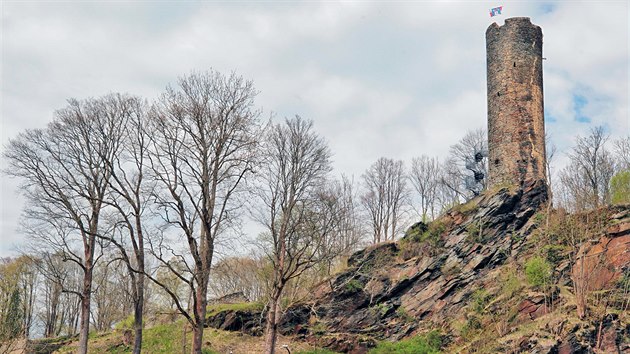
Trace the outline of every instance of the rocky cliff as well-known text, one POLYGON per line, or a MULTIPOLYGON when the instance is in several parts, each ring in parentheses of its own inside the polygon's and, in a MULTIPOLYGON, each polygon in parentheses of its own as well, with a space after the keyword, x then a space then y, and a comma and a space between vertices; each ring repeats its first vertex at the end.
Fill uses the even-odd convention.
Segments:
MULTIPOLYGON (((347 269, 314 289, 313 300, 288 309, 280 332, 300 335, 308 342, 342 352, 363 353, 383 339, 393 341, 437 328, 443 335, 449 352, 524 352, 573 353, 597 350, 620 352, 630 349, 627 302, 608 295, 606 309, 600 314, 593 310, 587 319, 575 317, 575 297, 571 293, 574 268, 581 258, 588 269, 598 269, 598 273, 589 272, 593 285, 588 288, 589 294, 614 288, 627 273, 630 262, 630 207, 620 207, 599 211, 605 226, 577 251, 551 244, 548 231, 542 236, 542 224, 549 224, 549 214, 545 213, 546 189, 543 183, 535 183, 517 191, 504 188, 487 192, 466 204, 458 206, 430 224, 417 223, 410 228, 402 240, 375 245, 354 254, 348 261, 347 269), (530 286, 525 280, 525 260, 541 254, 554 266, 542 285, 530 286), (588 259, 597 259, 598 268, 588 259)), ((211 326, 260 334, 262 326, 260 313, 219 313, 209 320, 211 326)))

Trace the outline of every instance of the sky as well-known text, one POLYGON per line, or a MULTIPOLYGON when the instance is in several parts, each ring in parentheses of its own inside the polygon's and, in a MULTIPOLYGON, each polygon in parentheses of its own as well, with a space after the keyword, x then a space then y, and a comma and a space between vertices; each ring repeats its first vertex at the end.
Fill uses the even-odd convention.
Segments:
MULTIPOLYGON (((335 173, 358 177, 381 156, 402 160, 409 164, 412 158, 423 154, 445 158, 451 145, 457 142, 468 130, 486 127, 486 79, 485 30, 493 21, 501 25, 506 17, 527 16, 543 29, 544 85, 546 130, 559 151, 555 166, 561 168, 577 135, 586 135, 593 126, 603 125, 613 139, 630 133, 629 103, 629 1, 488 1, 295 1, 1 1, 0 152, 20 131, 44 127, 69 98, 83 99, 115 92, 138 94, 152 101, 181 75, 212 68, 223 73, 235 72, 252 81, 259 92, 256 101, 264 116, 278 120, 296 115, 313 120, 316 131, 326 139, 333 153, 335 173), (502 15, 490 18, 488 9, 503 5, 502 15)), ((23 200, 19 194, 19 182, 0 173, 0 257, 14 255, 25 237, 18 230, 23 200)), ((6 169, 6 161, 0 158, 0 169, 6 169)))

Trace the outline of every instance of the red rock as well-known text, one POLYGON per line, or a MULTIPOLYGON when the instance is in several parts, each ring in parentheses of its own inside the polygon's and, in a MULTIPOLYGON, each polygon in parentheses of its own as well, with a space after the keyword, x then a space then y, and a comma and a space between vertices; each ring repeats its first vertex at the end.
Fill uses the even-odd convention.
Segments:
POLYGON ((591 245, 587 244, 583 245, 578 254, 578 260, 573 267, 572 272, 574 278, 583 279, 587 281, 591 290, 599 290, 604 289, 612 285, 622 274, 622 268, 630 264, 630 235, 616 237, 609 237, 605 236, 600 239, 598 243, 591 245))
POLYGON ((626 234, 630 234, 630 222, 622 222, 611 226, 607 229, 607 233, 613 236, 620 236, 626 234))
POLYGON ((524 318, 535 319, 550 312, 549 309, 544 302, 544 298, 540 299, 539 297, 535 297, 535 298, 523 300, 519 305, 517 309, 519 313, 519 318, 524 318))

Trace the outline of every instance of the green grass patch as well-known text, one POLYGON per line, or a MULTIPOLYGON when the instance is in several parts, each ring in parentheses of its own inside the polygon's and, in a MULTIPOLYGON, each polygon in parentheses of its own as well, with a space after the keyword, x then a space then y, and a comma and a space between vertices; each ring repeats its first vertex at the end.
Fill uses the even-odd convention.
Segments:
MULTIPOLYGON (((294 352, 297 354, 337 354, 337 352, 332 351, 325 349, 312 349, 314 350, 300 351, 294 352)), ((279 351, 279 349, 276 350, 279 351)))
POLYGON ((133 313, 122 320, 118 322, 114 325, 114 329, 117 330, 122 331, 126 330, 133 329, 135 320, 133 313))
POLYGON ((456 205, 451 209, 454 211, 459 212, 463 214, 467 214, 477 209, 478 207, 478 199, 474 198, 465 203, 456 205))
POLYGON ((431 332, 408 339, 403 340, 396 342, 382 342, 377 345, 377 347, 369 351, 370 354, 429 354, 440 353, 440 349, 442 345, 442 336, 436 331, 431 331, 431 332))
MULTIPOLYGON (((183 330, 184 326, 188 326, 188 323, 180 320, 170 324, 159 325, 143 330, 143 336, 142 351, 149 353, 173 353, 182 351, 182 344, 183 330)), ((187 331, 187 337, 186 344, 189 350, 191 345, 190 340, 192 336, 192 331, 189 327, 187 331)))
POLYGON ((442 234, 445 232, 446 228, 445 224, 438 220, 432 222, 428 224, 426 228, 421 227, 415 228, 411 228, 407 231, 404 240, 411 242, 419 242, 417 243, 427 242, 434 246, 438 246, 440 243, 442 234))
POLYGON ((442 236, 446 231, 446 226, 441 220, 436 220, 427 225, 420 223, 408 229, 399 244, 400 248, 399 252, 399 256, 406 260, 423 254, 427 252, 433 252, 443 246, 444 241, 442 236))

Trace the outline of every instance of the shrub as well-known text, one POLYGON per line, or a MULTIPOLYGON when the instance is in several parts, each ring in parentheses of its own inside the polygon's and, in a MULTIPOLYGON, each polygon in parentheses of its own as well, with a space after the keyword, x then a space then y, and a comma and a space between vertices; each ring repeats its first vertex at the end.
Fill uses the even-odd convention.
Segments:
POLYGON ((444 223, 440 221, 435 221, 428 224, 427 228, 412 228, 407 231, 405 238, 408 241, 418 242, 421 243, 426 242, 436 247, 441 245, 441 241, 442 235, 446 229, 444 223))
POLYGON ((610 181, 610 185, 611 199, 612 204, 623 204, 630 203, 630 170, 626 170, 618 173, 613 176, 610 181))
POLYGON ((345 284, 345 288, 346 292, 350 293, 354 293, 359 291, 363 289, 363 285, 359 280, 355 279, 351 279, 345 284))
POLYGON ((406 322, 410 322, 414 321, 414 317, 409 314, 403 306, 399 306, 396 311, 396 314, 398 317, 406 322))
POLYGON ((482 327, 481 320, 475 315, 469 315, 465 323, 461 326, 460 331, 460 335, 463 339, 470 342, 479 331, 482 327))
POLYGON ((566 258, 565 253, 566 248, 561 245, 546 245, 542 250, 542 252, 545 256, 546 260, 554 266, 557 266, 562 260, 566 258))
POLYGON ((390 303, 384 302, 370 308, 375 314, 381 317, 385 317, 393 307, 390 303))
POLYGON ((488 303, 490 302, 491 296, 485 289, 480 289, 476 291, 471 295, 471 306, 472 310, 479 314, 483 314, 488 303))
POLYGON ((535 256, 528 260, 525 265, 525 272, 527 281, 531 286, 539 288, 549 284, 551 278, 552 272, 551 265, 543 258, 539 256, 535 256))
POLYGON ((542 225, 544 221, 546 216, 544 212, 540 211, 533 216, 533 219, 536 225, 538 226, 542 225))
POLYGON ((320 336, 326 334, 327 332, 327 327, 325 323, 318 321, 310 327, 310 331, 316 336, 320 336))
POLYGON ((467 230, 469 240, 476 243, 483 243, 484 241, 484 236, 482 231, 483 227, 482 222, 480 221, 470 222, 466 227, 466 232, 467 230))
POLYGON ((510 268, 505 274, 503 278, 503 284, 502 291, 508 299, 512 297, 519 291, 521 287, 521 283, 515 270, 510 268))
POLYGON ((431 255, 431 247, 425 243, 421 243, 410 241, 403 239, 400 243, 400 248, 398 254, 403 260, 408 260, 415 257, 423 255, 431 255))
POLYGON ((121 331, 132 329, 133 329, 134 325, 134 314, 130 315, 118 322, 114 325, 114 329, 121 331))
POLYGON ((406 260, 421 255, 431 253, 443 245, 442 234, 446 231, 446 227, 444 223, 440 221, 434 221, 429 224, 419 223, 410 228, 406 231, 405 236, 400 243, 400 247, 399 256, 406 260))
POLYGON ((395 342, 382 342, 377 345, 377 347, 369 351, 370 354, 427 354, 440 353, 440 348, 442 344, 442 339, 440 334, 436 331, 432 331, 426 334, 395 342))

